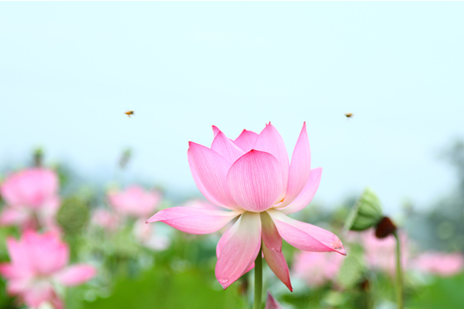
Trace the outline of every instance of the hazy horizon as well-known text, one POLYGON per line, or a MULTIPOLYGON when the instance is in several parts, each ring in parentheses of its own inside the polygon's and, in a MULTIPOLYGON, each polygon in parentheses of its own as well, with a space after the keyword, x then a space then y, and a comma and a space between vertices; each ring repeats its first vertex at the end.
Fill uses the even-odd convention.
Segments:
POLYGON ((234 139, 244 128, 259 132, 269 120, 283 136, 290 158, 303 122, 307 122, 313 167, 323 167, 322 180, 314 201, 333 204, 369 185, 378 193, 388 213, 396 213, 407 198, 419 207, 426 207, 441 195, 448 193, 456 181, 455 171, 438 156, 456 139, 464 139, 463 56, 463 2, 377 2, 209 3, 119 2, 109 6, 103 3, 4 3, 0 5, 0 37, 3 47, 0 51, 0 100, 3 112, 0 116, 3 138, 0 147, 0 167, 26 164, 34 147, 41 146, 45 149, 47 161, 63 161, 71 164, 81 176, 111 180, 120 152, 127 147, 133 148, 134 156, 129 166, 129 178, 164 184, 169 191, 197 194, 197 190, 191 176, 186 156, 189 140, 209 146, 213 138, 211 126, 215 125, 234 139), (134 109, 135 115, 130 118, 123 113, 134 109), (348 111, 355 115, 350 120, 343 115, 348 111))

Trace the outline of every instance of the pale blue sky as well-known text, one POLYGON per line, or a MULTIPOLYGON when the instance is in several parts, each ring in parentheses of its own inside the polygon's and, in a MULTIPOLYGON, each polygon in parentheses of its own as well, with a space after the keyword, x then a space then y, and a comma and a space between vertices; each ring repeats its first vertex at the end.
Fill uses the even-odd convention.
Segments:
POLYGON ((125 146, 133 147, 135 155, 129 171, 133 177, 165 184, 170 190, 197 193, 185 158, 189 140, 209 145, 212 138, 211 125, 215 124, 233 139, 245 128, 260 132, 266 122, 271 121, 281 133, 291 154, 303 121, 307 121, 312 153, 312 167, 323 167, 323 178, 315 201, 335 203, 368 185, 378 193, 389 213, 395 213, 405 198, 410 198, 419 206, 426 205, 450 189, 455 180, 453 171, 438 158, 438 153, 456 138, 463 138, 463 2, 233 2, 169 3, 154 2, 12 3, 1 2, 0 7, 0 162, 0 166, 23 164, 33 146, 44 146, 50 160, 68 160, 83 176, 111 178, 116 157, 125 146), (135 116, 129 119, 123 112, 135 109, 135 116), (348 121, 343 114, 353 112, 355 117, 348 121))

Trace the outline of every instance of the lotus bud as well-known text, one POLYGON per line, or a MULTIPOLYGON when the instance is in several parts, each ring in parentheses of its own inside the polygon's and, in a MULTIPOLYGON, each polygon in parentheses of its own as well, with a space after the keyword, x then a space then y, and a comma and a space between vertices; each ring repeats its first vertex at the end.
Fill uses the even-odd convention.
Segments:
POLYGON ((375 232, 375 236, 380 239, 382 239, 390 235, 395 232, 397 228, 395 224, 393 223, 389 217, 383 217, 377 225, 376 228, 375 232))
POLYGON ((345 227, 344 229, 346 232, 350 230, 358 231, 362 231, 377 225, 383 217, 380 201, 374 192, 367 187, 353 208, 350 212, 346 220, 345 227))

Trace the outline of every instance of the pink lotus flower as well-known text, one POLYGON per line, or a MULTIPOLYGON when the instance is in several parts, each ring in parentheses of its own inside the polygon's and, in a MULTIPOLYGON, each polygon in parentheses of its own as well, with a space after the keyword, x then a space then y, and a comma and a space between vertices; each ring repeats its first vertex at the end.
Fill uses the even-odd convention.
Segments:
POLYGON ((142 188, 136 185, 134 185, 121 192, 114 192, 108 194, 108 199, 110 203, 118 213, 135 217, 139 218, 141 217, 146 218, 155 211, 159 202, 161 198, 160 192, 152 191, 146 191, 142 188))
MULTIPOLYGON (((396 268, 396 239, 391 235, 383 239, 378 239, 375 235, 373 229, 361 234, 364 248, 365 248, 365 259, 370 268, 386 272, 394 277, 396 268)), ((399 235, 401 243, 401 264, 404 270, 407 265, 409 256, 407 242, 407 238, 406 234, 402 232, 399 235)))
POLYGON ((58 234, 51 232, 41 235, 31 231, 25 231, 19 241, 12 238, 7 238, 7 246, 11 262, 0 264, 0 274, 8 280, 7 287, 8 294, 18 296, 28 307, 37 308, 44 302, 49 303, 57 308, 62 308, 63 304, 61 300, 57 295, 54 286, 55 283, 61 284, 65 286, 74 286, 87 281, 95 275, 95 269, 89 265, 82 264, 66 267, 69 259, 69 247, 59 239, 58 234))
POLYGON ((309 204, 318 188, 321 176, 322 168, 310 169, 310 150, 305 123, 299 136, 290 164, 284 141, 276 129, 269 123, 260 134, 245 130, 233 141, 226 137, 217 127, 213 126, 215 137, 210 148, 191 142, 189 143, 188 160, 195 183, 203 195, 213 204, 224 209, 216 210, 187 207, 174 207, 160 211, 148 220, 148 222, 163 222, 179 230, 194 234, 206 234, 216 232, 235 218, 235 223, 221 238, 217 246, 216 277, 225 290, 243 274, 253 268, 255 259, 261 248, 266 261, 278 278, 292 291, 288 267, 282 252, 282 239, 301 250, 323 252, 335 251, 345 255, 342 243, 339 238, 330 232, 315 226, 292 219, 287 215, 301 210, 309 204))
POLYGON ((430 273, 442 276, 450 276, 458 273, 463 270, 464 259, 462 253, 452 253, 430 252, 426 252, 419 255, 413 262, 413 266, 414 268, 427 273, 430 273))
POLYGON ((298 277, 306 281, 309 286, 319 286, 323 285, 328 281, 330 281, 336 278, 344 261, 344 257, 333 253, 324 253, 324 254, 308 252, 299 252, 295 257, 293 267, 293 273, 298 277))
POLYGON ((0 225, 18 225, 25 229, 27 228, 34 229, 39 225, 43 227, 56 228, 55 220, 55 216, 60 204, 60 200, 58 196, 58 179, 56 173, 48 169, 40 168, 34 168, 21 171, 13 174, 6 178, 0 188, 0 192, 6 203, 6 207, 2 211, 0 215, 0 225))

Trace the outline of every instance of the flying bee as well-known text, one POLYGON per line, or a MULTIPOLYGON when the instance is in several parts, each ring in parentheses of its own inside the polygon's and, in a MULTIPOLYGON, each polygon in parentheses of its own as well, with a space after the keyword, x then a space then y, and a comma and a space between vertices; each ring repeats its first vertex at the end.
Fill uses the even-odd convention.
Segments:
POLYGON ((134 111, 129 111, 125 112, 126 116, 127 114, 129 118, 130 116, 133 115, 134 115, 134 111))
POLYGON ((354 115, 351 113, 345 113, 345 116, 348 118, 350 118, 354 115))

